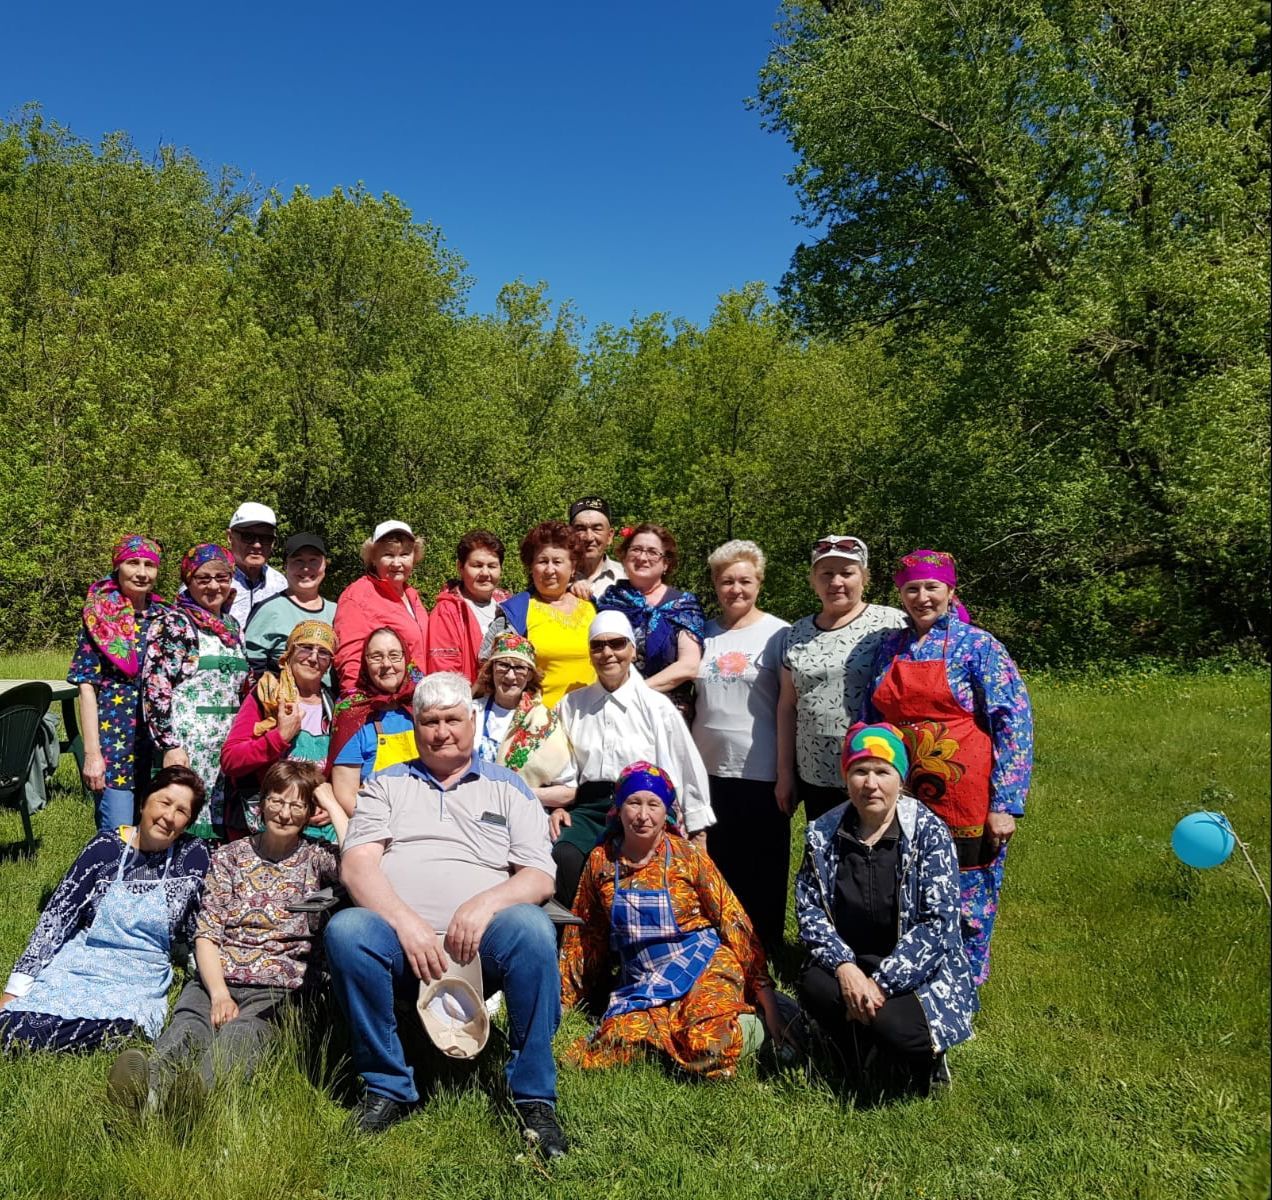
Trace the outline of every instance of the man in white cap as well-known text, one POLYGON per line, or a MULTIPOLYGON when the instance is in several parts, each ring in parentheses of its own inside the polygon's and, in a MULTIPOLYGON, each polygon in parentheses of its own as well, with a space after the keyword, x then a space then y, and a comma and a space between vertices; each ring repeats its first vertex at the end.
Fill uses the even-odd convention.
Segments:
POLYGON ((589 626, 589 652, 598 682, 565 695, 556 710, 572 744, 578 786, 556 785, 538 790, 540 802, 555 810, 552 815, 553 855, 557 865, 557 901, 570 907, 587 858, 603 827, 619 774, 627 765, 644 759, 667 771, 680 795, 687 833, 692 841, 705 846, 705 830, 716 821, 710 804, 708 773, 681 714, 666 696, 650 688, 633 668, 636 652, 632 627, 624 614, 610 609, 599 613, 589 626))
POLYGON ((399 1019, 415 1020, 415 1004, 431 1005, 433 990, 419 987, 445 978, 452 963, 480 961, 484 986, 502 990, 509 1015, 507 1082, 527 1142, 548 1158, 564 1155, 568 1145, 555 1116, 556 1072, 551 1042, 560 1020, 560 983, 555 930, 541 904, 553 894, 554 870, 545 814, 531 790, 510 770, 481 760, 475 753, 469 681, 456 672, 438 672, 423 678, 412 697, 418 759, 381 770, 363 783, 342 852, 342 880, 358 906, 336 913, 323 937, 335 991, 349 1022, 354 1065, 367 1088, 353 1118, 364 1133, 380 1132, 407 1116, 420 1098, 399 1030, 399 1019))
POLYGON ((288 581, 284 575, 269 565, 268 560, 276 539, 277 519, 274 510, 266 505, 254 502, 245 502, 236 509, 229 522, 228 533, 229 546, 235 562, 234 578, 235 594, 230 611, 243 629, 254 609, 269 598, 286 590, 288 581))

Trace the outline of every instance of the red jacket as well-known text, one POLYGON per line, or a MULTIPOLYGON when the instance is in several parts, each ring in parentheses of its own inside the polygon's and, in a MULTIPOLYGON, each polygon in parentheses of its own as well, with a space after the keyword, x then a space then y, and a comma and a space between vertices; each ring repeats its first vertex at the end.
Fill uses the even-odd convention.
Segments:
MULTIPOLYGON (((480 626, 470 606, 463 597, 458 584, 452 581, 438 595, 430 616, 424 672, 455 671, 466 676, 470 683, 475 682, 478 666, 478 653, 482 639, 480 626)), ((496 588, 491 602, 500 603, 511 594, 496 588)))
POLYGON ((339 642, 334 661, 341 696, 346 695, 355 690, 366 640, 377 628, 386 627, 393 629, 401 639, 407 659, 424 670, 429 618, 416 590, 408 586, 405 590, 405 599, 410 605, 410 614, 392 585, 369 573, 349 585, 340 595, 333 624, 339 642))

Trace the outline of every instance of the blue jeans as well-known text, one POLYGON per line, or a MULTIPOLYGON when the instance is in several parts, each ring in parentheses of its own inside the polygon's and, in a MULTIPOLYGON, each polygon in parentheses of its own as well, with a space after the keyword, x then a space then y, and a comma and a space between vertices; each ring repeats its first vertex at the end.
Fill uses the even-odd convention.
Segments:
POLYGON ((135 821, 134 810, 134 790, 107 787, 95 795, 96 820, 98 832, 112 830, 121 825, 133 825, 135 821))
MULTIPOLYGON (((326 928, 324 943, 336 994, 350 1025, 354 1064, 369 1091, 406 1104, 419 1098, 398 1031, 394 1000, 413 1009, 420 987, 393 929, 381 915, 362 907, 337 911, 326 928)), ((514 1101, 556 1101, 556 1072, 551 1043, 560 1021, 560 982, 554 926, 541 908, 521 903, 499 912, 490 922, 479 944, 484 983, 489 991, 503 989, 508 1016, 510 1055, 505 1074, 514 1101)))

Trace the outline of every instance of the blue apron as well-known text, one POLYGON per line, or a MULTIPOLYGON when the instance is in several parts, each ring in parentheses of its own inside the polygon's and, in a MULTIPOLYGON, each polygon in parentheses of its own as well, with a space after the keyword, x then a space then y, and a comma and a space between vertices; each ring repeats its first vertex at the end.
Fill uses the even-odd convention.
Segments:
MULTIPOLYGON (((620 861, 616 856, 614 894, 611 910, 610 947, 621 959, 621 986, 614 991, 602 1021, 630 1012, 662 1006, 685 996, 704 972, 721 943, 717 932, 713 927, 687 933, 679 929, 669 888, 647 889, 620 888, 620 861)), ((664 885, 671 860, 670 843, 664 845, 664 885)))
POLYGON ((6 1010, 45 1013, 69 1019, 127 1020, 139 1025, 152 1040, 160 1034, 167 1017, 167 997, 173 974, 170 958, 170 909, 167 884, 174 848, 169 847, 161 879, 125 881, 122 874, 133 850, 125 845, 114 881, 108 886, 90 926, 76 934, 42 970, 25 996, 9 1001, 6 1010))

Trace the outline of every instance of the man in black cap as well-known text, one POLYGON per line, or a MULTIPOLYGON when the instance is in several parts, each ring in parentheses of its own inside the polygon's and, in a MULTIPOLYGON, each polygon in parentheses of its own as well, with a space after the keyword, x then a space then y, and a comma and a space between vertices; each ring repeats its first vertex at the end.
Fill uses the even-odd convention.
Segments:
POLYGON ((598 600, 611 584, 626 577, 622 564, 606 555, 614 537, 608 500, 598 497, 584 497, 575 501, 569 508, 569 523, 576 533, 581 546, 572 589, 582 599, 598 600))
POLYGON ((257 606, 252 612, 245 631, 246 656, 253 672, 257 674, 265 670, 276 671, 288 638, 296 625, 305 620, 317 620, 333 624, 337 602, 321 597, 319 590, 325 576, 327 561, 325 543, 319 535, 307 531, 291 535, 284 547, 286 589, 257 606))

